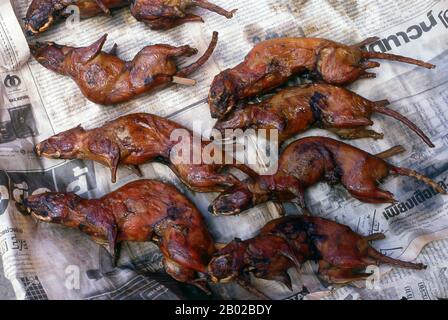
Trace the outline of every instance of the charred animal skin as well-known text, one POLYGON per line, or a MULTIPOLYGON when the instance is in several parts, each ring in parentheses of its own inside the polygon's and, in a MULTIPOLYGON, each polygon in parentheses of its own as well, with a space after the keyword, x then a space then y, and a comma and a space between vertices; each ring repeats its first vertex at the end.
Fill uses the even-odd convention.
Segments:
POLYGON ((403 175, 416 178, 432 187, 440 193, 446 194, 445 190, 434 181, 412 170, 393 166, 381 158, 370 154, 355 147, 333 139, 322 137, 307 137, 296 141, 287 146, 280 156, 277 173, 270 176, 260 176, 251 182, 230 188, 213 201, 209 209, 212 213, 229 215, 237 214, 254 206, 268 201, 285 202, 295 202, 305 209, 304 190, 322 180, 331 184, 341 183, 344 188, 354 197, 363 202, 372 203, 396 203, 393 194, 378 187, 380 181, 391 175, 403 175))
POLYGON ((207 271, 206 267, 215 249, 213 240, 208 231, 201 215, 195 206, 173 186, 153 180, 140 180, 130 183, 98 199, 84 199, 72 193, 51 192, 31 196, 24 200, 24 205, 33 216, 42 221, 60 224, 70 228, 77 228, 91 237, 97 242, 107 247, 114 256, 116 249, 116 244, 123 241, 154 241, 159 247, 163 254, 166 271, 174 278, 179 281, 195 284, 199 283, 198 275, 207 271))
POLYGON ((121 8, 129 4, 129 1, 123 0, 33 0, 30 4, 27 11, 25 19, 25 27, 28 34, 32 35, 36 35, 46 31, 57 21, 62 18, 67 17, 71 14, 68 9, 68 7, 73 5, 78 7, 81 18, 87 18, 103 14, 110 14, 110 10, 121 8))
POLYGON ((188 22, 203 22, 202 17, 186 12, 191 7, 200 7, 217 13, 230 19, 236 10, 228 11, 205 0, 103 0, 33 0, 28 8, 25 19, 25 27, 29 35, 37 35, 46 31, 57 21, 71 14, 68 7, 73 5, 78 7, 81 18, 88 18, 103 14, 110 15, 112 10, 130 5, 131 14, 138 20, 147 23, 152 29, 159 30, 165 30, 170 29, 188 22))
POLYGON ((360 49, 367 44, 376 41, 378 38, 369 38, 355 45, 349 46, 325 39, 313 38, 278 38, 258 43, 248 54, 243 62, 233 68, 224 70, 214 78, 209 94, 208 100, 212 117, 221 119, 238 105, 239 101, 268 92, 289 80, 292 76, 304 73, 308 73, 316 79, 321 79, 327 83, 340 86, 348 84, 360 78, 373 78, 375 74, 368 72, 368 69, 378 67, 379 63, 370 61, 367 59, 382 59, 398 61, 417 65, 428 68, 434 68, 434 65, 410 58, 389 54, 364 51, 360 49))
POLYGON ((208 48, 204 54, 197 61, 181 70, 178 70, 175 59, 184 56, 191 56, 197 53, 197 50, 187 45, 178 47, 162 44, 147 46, 140 51, 131 61, 125 61, 119 58, 115 52, 109 53, 101 51, 108 35, 102 36, 99 40, 87 47, 74 47, 59 45, 52 42, 30 44, 31 51, 35 59, 43 66, 59 74, 72 78, 76 83, 85 97, 91 101, 103 105, 112 105, 129 101, 142 94, 152 92, 173 82, 173 77, 185 77, 196 71, 206 62, 215 49, 218 39, 218 33, 214 32, 208 48))
POLYGON ((227 129, 245 129, 249 128, 270 130, 274 129, 278 131, 279 141, 282 142, 313 127, 320 127, 333 132, 343 139, 371 138, 378 139, 382 138, 383 134, 365 128, 374 124, 370 117, 374 114, 378 113, 390 116, 406 125, 419 136, 429 147, 434 147, 433 143, 417 126, 404 116, 386 106, 389 102, 385 100, 372 102, 346 89, 322 83, 316 83, 295 87, 285 88, 273 96, 257 104, 240 105, 239 109, 229 114, 223 120, 218 120, 214 127, 224 135, 227 129))
POLYGON ((258 278, 279 281, 292 290, 292 283, 287 270, 294 267, 300 270, 302 264, 309 260, 317 262, 319 266, 318 272, 319 276, 328 282, 342 284, 365 279, 372 274, 362 271, 369 265, 387 264, 407 268, 420 270, 426 268, 423 264, 402 261, 385 256, 370 246, 369 241, 384 239, 384 234, 373 234, 369 236, 362 236, 352 231, 349 227, 320 217, 302 216, 288 216, 271 221, 263 227, 257 236, 244 241, 237 239, 215 253, 208 267, 209 275, 214 282, 227 282, 239 280, 247 284, 250 280, 249 274, 251 273, 258 278))
POLYGON ((172 1, 160 0, 133 0, 131 6, 131 13, 136 19, 145 23, 155 30, 167 30, 189 22, 203 22, 203 19, 198 15, 187 12, 188 8, 197 6, 214 12, 229 19, 232 18, 236 10, 228 11, 205 0, 176 0, 172 1))
MULTIPOLYGON (((136 166, 144 163, 156 161, 167 164, 190 189, 200 192, 221 192, 232 186, 239 184, 239 180, 230 174, 226 174, 219 172, 226 167, 235 167, 254 177, 256 174, 246 166, 239 164, 207 164, 203 162, 199 164, 175 163, 171 162, 171 153, 174 146, 181 141, 173 141, 171 136, 174 130, 179 129, 186 130, 189 134, 190 143, 194 142, 193 133, 180 125, 167 119, 154 115, 142 113, 137 113, 120 117, 97 128, 89 130, 85 130, 80 126, 55 135, 37 144, 35 149, 38 156, 56 159, 78 159, 93 160, 108 166, 111 170, 111 180, 115 182, 119 165, 136 166)), ((202 142, 202 151, 207 146, 208 142, 202 142)))

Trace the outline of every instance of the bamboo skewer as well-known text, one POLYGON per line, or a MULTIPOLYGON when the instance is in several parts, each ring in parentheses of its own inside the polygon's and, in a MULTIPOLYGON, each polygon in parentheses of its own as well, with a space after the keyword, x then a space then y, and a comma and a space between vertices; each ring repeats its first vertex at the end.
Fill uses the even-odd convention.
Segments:
POLYGON ((173 76, 172 81, 174 83, 180 84, 184 85, 193 86, 196 84, 196 80, 192 79, 179 77, 177 76, 173 76))

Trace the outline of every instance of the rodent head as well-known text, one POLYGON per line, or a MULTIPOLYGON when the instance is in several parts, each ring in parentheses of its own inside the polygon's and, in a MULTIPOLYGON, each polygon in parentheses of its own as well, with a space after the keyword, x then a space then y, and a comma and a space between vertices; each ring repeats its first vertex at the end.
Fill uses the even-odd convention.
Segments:
POLYGON ((235 239, 220 250, 216 252, 208 265, 208 274, 211 280, 215 283, 225 283, 230 282, 239 276, 245 266, 244 258, 244 254, 247 248, 247 244, 239 239, 235 239))
POLYGON ((73 51, 73 48, 66 46, 62 46, 52 42, 36 42, 29 45, 31 53, 36 60, 42 65, 47 68, 57 73, 61 74, 65 74, 65 61, 66 55, 73 51))
POLYGON ((38 156, 43 156, 48 158, 57 159, 70 159, 77 158, 82 152, 81 148, 82 142, 82 137, 86 131, 80 126, 71 129, 63 132, 53 136, 43 141, 36 145, 35 149, 38 156))
POLYGON ((77 195, 70 193, 49 192, 31 196, 23 200, 23 204, 28 212, 32 214, 36 218, 42 221, 57 223, 62 223, 68 216, 71 209, 72 211, 80 199, 77 195))
POLYGON ((235 108, 237 101, 235 84, 234 83, 229 76, 230 70, 226 70, 215 76, 213 81, 211 87, 209 94, 208 101, 212 118, 216 118, 221 119, 228 113, 235 108))

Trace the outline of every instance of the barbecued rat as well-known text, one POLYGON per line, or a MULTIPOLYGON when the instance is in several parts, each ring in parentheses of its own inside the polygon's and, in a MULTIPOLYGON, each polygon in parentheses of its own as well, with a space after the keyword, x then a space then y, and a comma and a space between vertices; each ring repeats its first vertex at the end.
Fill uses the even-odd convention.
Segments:
POLYGON ((434 181, 412 170, 395 166, 387 162, 378 156, 372 155, 355 147, 336 140, 324 137, 308 137, 298 140, 287 146, 280 156, 277 172, 273 175, 261 175, 252 182, 242 183, 228 189, 212 202, 209 210, 216 214, 237 214, 258 204, 269 201, 284 202, 293 201, 305 208, 304 194, 305 189, 321 181, 325 181, 331 184, 341 183, 352 196, 363 202, 372 203, 396 203, 393 194, 378 187, 379 182, 393 174, 413 177, 431 186, 439 193, 446 194, 445 190, 434 181))
POLYGON ((367 61, 370 59, 382 59, 398 61, 417 65, 427 68, 434 68, 434 65, 410 58, 390 54, 364 51, 362 47, 379 39, 374 37, 365 40, 355 45, 349 46, 326 39, 314 38, 280 38, 263 41, 257 44, 249 53, 243 62, 232 68, 224 70, 215 77, 210 88, 208 101, 212 118, 221 118, 235 108, 240 100, 256 96, 265 93, 286 82, 293 76, 305 73, 309 73, 314 79, 320 79, 330 84, 337 85, 345 85, 361 78, 372 78, 376 75, 365 70, 381 66, 378 62, 367 61))
POLYGON ((108 53, 101 51, 108 35, 104 35, 88 47, 74 47, 61 45, 51 42, 42 43, 38 41, 30 46, 32 55, 43 66, 59 74, 68 76, 76 82, 84 96, 93 102, 104 105, 112 105, 128 101, 142 94, 151 92, 173 82, 176 77, 184 78, 194 72, 206 62, 215 49, 218 39, 218 33, 214 31, 212 39, 207 50, 197 61, 178 71, 175 58, 186 56, 191 56, 197 53, 197 50, 187 45, 178 47, 162 44, 153 45, 144 47, 131 61, 122 60, 114 53, 108 53))
POLYGON ((225 154, 221 149, 216 148, 216 152, 222 152, 222 163, 206 163, 203 159, 204 150, 212 142, 201 142, 199 162, 195 163, 190 157, 187 162, 171 160, 177 155, 175 147, 182 143, 191 149, 191 158, 196 150, 192 146, 195 140, 193 132, 172 121, 155 115, 143 113, 136 113, 120 117, 97 128, 85 131, 81 126, 62 132, 43 141, 36 145, 36 155, 56 159, 83 159, 97 161, 111 168, 111 179, 115 183, 118 166, 122 165, 137 166, 146 162, 158 161, 168 165, 184 183, 193 190, 200 192, 220 192, 239 183, 238 179, 230 174, 221 173, 220 171, 227 167, 234 167, 252 176, 256 176, 255 172, 248 167, 235 161, 224 162, 225 154), (175 134, 176 132, 185 134, 189 141, 180 140, 175 134))
POLYGON ((172 277, 179 281, 198 285, 203 288, 204 278, 199 276, 207 272, 206 266, 215 250, 214 242, 199 211, 190 201, 173 186, 153 180, 139 180, 130 183, 98 199, 84 199, 73 193, 51 192, 30 196, 24 200, 23 204, 32 215, 39 220, 63 225, 70 228, 76 228, 90 236, 95 241, 102 245, 106 246, 113 256, 116 252, 116 244, 125 241, 136 241, 140 242, 151 241, 155 242, 163 253, 165 269, 172 277))
POLYGON ((371 116, 376 113, 384 114, 400 121, 416 133, 429 147, 435 147, 430 139, 411 121, 399 113, 386 106, 390 103, 386 100, 373 102, 360 96, 353 92, 343 88, 323 83, 315 83, 295 87, 291 87, 281 90, 273 96, 266 99, 260 103, 250 104, 240 104, 239 108, 222 119, 217 121, 214 127, 224 135, 227 129, 240 129, 244 130, 248 128, 263 129, 269 130, 274 129, 278 131, 278 138, 281 143, 297 134, 316 126, 332 131, 340 137, 346 139, 367 138, 382 139, 383 134, 367 129, 367 126, 374 125, 371 116))
POLYGON ((254 238, 244 240, 236 239, 215 253, 208 266, 209 275, 214 282, 219 283, 238 281, 245 286, 250 283, 250 274, 262 279, 279 281, 292 290, 292 283, 288 272, 289 268, 295 267, 299 270, 304 262, 309 260, 317 262, 319 266, 318 275, 326 281, 342 284, 365 279, 371 275, 363 270, 370 265, 388 264, 400 267, 420 270, 426 268, 423 264, 402 261, 385 256, 370 246, 369 241, 384 239, 384 234, 374 234, 367 236, 362 236, 352 231, 349 227, 320 217, 302 216, 288 216, 269 221, 254 238))
POLYGON ((152 29, 159 30, 163 30, 170 29, 188 22, 203 22, 202 18, 196 14, 188 13, 187 10, 192 7, 200 7, 217 13, 230 19, 237 10, 228 11, 205 0, 102 0, 33 0, 29 6, 24 20, 27 33, 31 35, 37 35, 47 30, 57 21, 72 14, 69 6, 76 6, 79 10, 80 18, 88 18, 102 14, 111 15, 111 10, 130 5, 131 14, 138 20, 147 23, 152 29))

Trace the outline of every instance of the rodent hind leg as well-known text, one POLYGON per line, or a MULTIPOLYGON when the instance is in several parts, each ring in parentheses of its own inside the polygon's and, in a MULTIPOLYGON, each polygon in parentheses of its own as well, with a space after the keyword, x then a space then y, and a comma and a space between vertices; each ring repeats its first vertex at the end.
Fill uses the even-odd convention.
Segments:
POLYGON ((381 233, 374 233, 372 234, 364 237, 365 242, 366 241, 376 241, 385 239, 385 234, 381 233))
POLYGON ((181 56, 189 57, 194 55, 198 53, 198 51, 196 48, 192 48, 192 47, 188 45, 184 45, 182 46, 169 48, 169 49, 166 54, 170 57, 183 57, 181 56))
POLYGON ((191 183, 186 185, 190 185, 190 188, 199 192, 223 192, 229 188, 240 184, 240 181, 232 174, 209 173, 202 176, 197 175, 193 178, 187 180, 195 183, 193 184, 191 183))
POLYGON ((356 128, 373 125, 373 121, 368 117, 368 113, 360 114, 353 113, 349 115, 345 111, 344 109, 355 110, 361 106, 362 102, 351 101, 346 99, 336 107, 334 103, 330 102, 326 96, 316 91, 311 98, 309 103, 315 116, 316 120, 320 120, 324 128, 356 128))
POLYGON ((355 190, 348 186, 344 184, 344 185, 350 194, 359 200, 363 202, 370 203, 396 203, 397 201, 392 193, 381 189, 377 187, 372 185, 370 189, 364 188, 364 190, 355 190))
POLYGON ((386 159, 403 153, 407 151, 406 150, 403 146, 399 145, 393 147, 376 154, 374 155, 377 157, 382 159, 386 159))
POLYGON ((215 172, 218 170, 210 170, 209 165, 199 165, 192 167, 190 165, 180 164, 174 164, 170 163, 169 167, 178 177, 184 184, 194 191, 199 192, 222 192, 231 187, 240 183, 238 179, 231 174, 222 174, 215 172))
POLYGON ((251 284, 250 279, 250 275, 246 273, 241 275, 236 279, 236 280, 239 285, 245 289, 250 293, 262 300, 272 300, 271 298, 259 290, 251 284))
POLYGON ((378 37, 369 37, 351 46, 353 47, 360 48, 373 43, 381 39, 378 37))
POLYGON ((282 202, 289 201, 296 204, 302 208, 306 208, 305 198, 303 185, 301 183, 298 179, 292 176, 279 176, 275 178, 275 189, 271 190, 272 194, 272 200, 278 202, 282 202))
POLYGON ((364 128, 329 128, 328 130, 332 132, 338 136, 342 139, 357 139, 364 138, 383 139, 384 135, 381 133, 376 132, 373 130, 368 129, 364 128))

